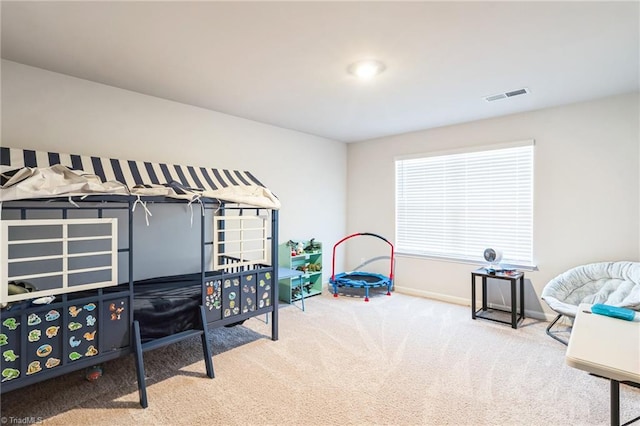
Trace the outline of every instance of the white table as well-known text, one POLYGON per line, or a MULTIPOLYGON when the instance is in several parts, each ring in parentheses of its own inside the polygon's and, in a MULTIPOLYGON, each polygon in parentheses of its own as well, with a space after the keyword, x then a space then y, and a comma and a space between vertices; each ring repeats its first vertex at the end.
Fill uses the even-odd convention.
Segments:
POLYGON ((566 363, 570 366, 600 376, 610 379, 610 385, 611 425, 620 426, 619 405, 619 383, 627 381, 640 383, 640 322, 622 320, 602 315, 592 314, 590 310, 591 304, 581 304, 574 322, 566 354, 566 363))

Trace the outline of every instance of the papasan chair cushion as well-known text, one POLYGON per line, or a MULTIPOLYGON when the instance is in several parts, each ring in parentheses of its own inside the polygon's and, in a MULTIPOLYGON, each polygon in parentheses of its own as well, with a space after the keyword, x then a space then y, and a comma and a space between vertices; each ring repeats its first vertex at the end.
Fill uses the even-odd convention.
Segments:
POLYGON ((548 305, 552 309, 559 314, 546 330, 548 335, 566 344, 566 342, 551 334, 549 329, 564 315, 573 318, 577 315, 578 304, 583 303, 594 304, 599 303, 632 309, 640 311, 640 262, 618 261, 620 262, 603 262, 584 265, 573 268, 557 276, 548 283, 543 290, 541 297, 548 305))

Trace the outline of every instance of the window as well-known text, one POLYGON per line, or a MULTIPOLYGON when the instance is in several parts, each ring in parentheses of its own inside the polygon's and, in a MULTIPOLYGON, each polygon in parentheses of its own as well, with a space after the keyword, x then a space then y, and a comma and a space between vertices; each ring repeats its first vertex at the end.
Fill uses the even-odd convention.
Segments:
POLYGON ((489 147, 479 151, 396 159, 396 249, 399 254, 426 256, 465 261, 483 261, 483 250, 489 247, 502 251, 503 255, 502 263, 522 267, 533 266, 532 236, 533 232, 533 140, 495 147, 489 147))

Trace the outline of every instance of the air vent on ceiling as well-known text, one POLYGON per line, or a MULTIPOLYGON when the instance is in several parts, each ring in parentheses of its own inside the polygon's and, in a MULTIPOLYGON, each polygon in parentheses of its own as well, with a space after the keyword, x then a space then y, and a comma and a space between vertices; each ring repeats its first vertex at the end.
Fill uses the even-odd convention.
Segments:
POLYGON ((502 99, 504 99, 521 95, 528 94, 529 90, 527 88, 523 88, 521 89, 515 90, 503 93, 500 93, 491 95, 484 97, 485 101, 490 102, 502 99))

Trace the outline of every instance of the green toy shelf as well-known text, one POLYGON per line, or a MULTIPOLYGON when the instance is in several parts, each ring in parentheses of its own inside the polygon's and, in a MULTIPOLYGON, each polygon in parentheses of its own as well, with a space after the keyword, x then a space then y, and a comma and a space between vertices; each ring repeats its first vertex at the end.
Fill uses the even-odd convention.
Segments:
POLYGON ((307 241, 303 241, 289 242, 279 245, 279 266, 304 272, 301 276, 279 279, 279 299, 284 302, 291 303, 300 300, 304 295, 304 298, 316 295, 321 294, 322 290, 322 244, 313 240, 307 241))

